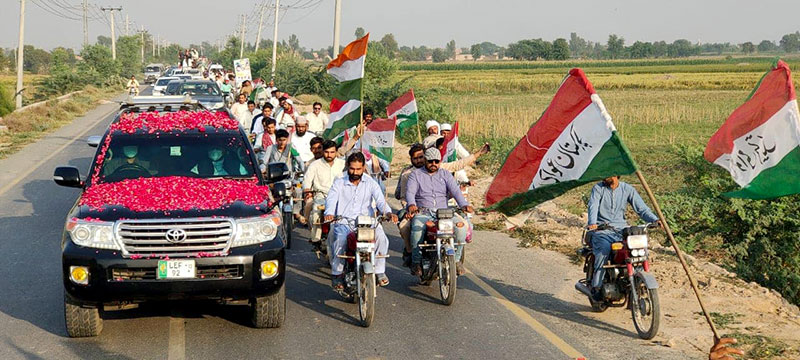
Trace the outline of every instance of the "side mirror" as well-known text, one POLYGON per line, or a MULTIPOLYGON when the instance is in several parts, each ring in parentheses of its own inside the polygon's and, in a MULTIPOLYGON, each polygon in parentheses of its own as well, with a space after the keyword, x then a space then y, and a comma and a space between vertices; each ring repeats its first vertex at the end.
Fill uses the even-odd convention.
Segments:
POLYGON ((102 140, 102 136, 96 135, 92 136, 89 136, 87 139, 87 144, 92 147, 98 147, 101 140, 102 140))
POLYGON ((277 162, 268 164, 266 176, 266 180, 268 183, 272 183, 287 179, 289 178, 291 174, 288 167, 286 163, 281 162, 277 162))
POLYGON ((76 167, 57 167, 54 172, 53 179, 58 185, 68 187, 74 187, 78 188, 83 187, 84 183, 81 181, 79 171, 76 167))
POLYGON ((285 184, 281 182, 271 185, 271 192, 274 200, 277 202, 287 197, 287 189, 285 184))

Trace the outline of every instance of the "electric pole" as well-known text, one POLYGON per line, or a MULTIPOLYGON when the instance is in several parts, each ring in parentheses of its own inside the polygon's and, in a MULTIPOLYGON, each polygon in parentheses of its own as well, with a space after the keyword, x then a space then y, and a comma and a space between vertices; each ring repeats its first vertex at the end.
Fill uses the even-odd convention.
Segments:
POLYGON ((262 5, 261 8, 259 24, 257 34, 255 46, 255 51, 256 53, 259 49, 259 45, 261 38, 262 29, 264 14, 266 7, 267 6, 262 5))
POLYGON ((141 35, 141 43, 142 41, 141 48, 141 61, 143 65, 144 63, 144 54, 145 42, 145 38, 144 36, 145 32, 143 26, 142 24, 140 33, 141 35))
POLYGON ((151 44, 151 57, 155 57, 156 55, 156 42, 152 35, 150 36, 151 44))
POLYGON ((240 38, 241 38, 240 50, 240 54, 239 58, 243 57, 244 46, 245 36, 245 25, 246 19, 244 13, 242 16, 241 30, 241 34, 240 38))
POLYGON ((88 0, 83 0, 83 33, 84 39, 83 43, 85 47, 89 45, 88 34, 88 0))
POLYGON ((157 46, 156 47, 156 56, 160 58, 160 52, 161 44, 160 35, 157 35, 156 42, 157 46))
POLYGON ((22 107, 23 76, 24 36, 25 0, 20 0, 20 10, 19 31, 19 35, 17 55, 17 76, 15 100, 15 104, 17 109, 22 107))
POLYGON ((272 57, 271 78, 274 82, 276 69, 277 47, 278 28, 279 18, 279 8, 280 10, 279 1, 281 0, 275 0, 275 14, 274 23, 273 42, 272 57))
POLYGON ((341 0, 336 0, 335 3, 334 31, 333 46, 333 54, 332 58, 336 58, 339 54, 340 40, 340 32, 341 10, 341 0))
POLYGON ((112 46, 112 59, 116 61, 116 45, 115 26, 115 22, 114 11, 121 11, 122 7, 110 8, 101 7, 101 11, 109 11, 110 15, 111 38, 112 46))
POLYGON ((128 36, 130 35, 129 28, 130 23, 129 19, 129 16, 130 15, 126 14, 125 19, 125 28, 126 36, 128 36))

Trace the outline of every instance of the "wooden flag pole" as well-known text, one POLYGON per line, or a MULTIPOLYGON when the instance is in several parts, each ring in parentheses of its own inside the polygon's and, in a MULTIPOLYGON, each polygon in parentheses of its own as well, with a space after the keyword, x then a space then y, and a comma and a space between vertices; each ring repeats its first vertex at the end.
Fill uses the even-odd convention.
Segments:
POLYGON ((714 343, 718 342, 720 338, 716 328, 704 304, 696 281, 691 273, 682 253, 677 244, 666 220, 654 195, 642 174, 640 170, 636 170, 636 174, 640 182, 644 188, 650 200, 653 205, 657 215, 663 226, 669 240, 674 249, 683 268, 690 281, 690 284, 695 294, 705 318, 711 329, 714 336, 714 343))

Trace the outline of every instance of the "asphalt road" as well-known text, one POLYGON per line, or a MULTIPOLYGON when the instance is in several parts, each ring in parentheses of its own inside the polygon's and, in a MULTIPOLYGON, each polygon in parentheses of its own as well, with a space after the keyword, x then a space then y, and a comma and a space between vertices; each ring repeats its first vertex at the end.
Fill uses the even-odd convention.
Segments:
MULTIPOLYGON (((476 272, 460 278, 456 302, 451 306, 441 305, 437 288, 420 286, 402 265, 399 253, 401 243, 395 227, 386 225, 392 249, 386 270, 392 284, 378 290, 375 320, 371 328, 358 327, 357 305, 344 302, 332 291, 326 266, 316 258, 305 241, 307 230, 296 230, 293 249, 287 252, 287 316, 285 326, 279 329, 254 329, 249 326, 248 309, 244 306, 224 306, 209 302, 172 302, 145 304, 138 309, 106 312, 103 333, 97 338, 75 339, 67 338, 64 326, 59 244, 66 213, 79 195, 79 190, 57 186, 52 180, 52 170, 59 165, 74 165, 86 174, 95 149, 87 146, 83 140, 88 135, 101 134, 111 120, 116 104, 106 104, 0 163, 0 168, 9 169, 0 174, 0 318, 0 359, 91 359, 274 358, 298 359, 319 358, 447 358, 567 359, 572 357, 605 358, 618 354, 625 358, 685 358, 686 355, 656 352, 641 344, 630 331, 616 331, 592 323, 585 325, 569 314, 571 308, 542 295, 549 283, 532 278, 520 288, 498 278, 485 276, 477 269, 493 262, 481 256, 468 257, 468 268, 476 272)), ((629 316, 627 312, 620 311, 618 316, 629 316)))

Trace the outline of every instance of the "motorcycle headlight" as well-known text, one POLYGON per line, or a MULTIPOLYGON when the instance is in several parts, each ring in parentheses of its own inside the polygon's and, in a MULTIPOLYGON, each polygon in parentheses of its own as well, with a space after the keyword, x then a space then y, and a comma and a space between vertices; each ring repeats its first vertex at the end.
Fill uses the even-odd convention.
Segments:
POLYGON ((80 246, 102 249, 115 250, 121 250, 119 245, 115 240, 113 232, 113 222, 89 221, 78 219, 72 219, 68 221, 66 228, 71 237, 72 242, 80 246))
POLYGON ((236 220, 236 233, 233 241, 230 247, 238 247, 252 245, 273 240, 276 236, 280 219, 276 214, 268 217, 243 219, 236 220))
POLYGON ((627 238, 628 249, 643 249, 647 248, 648 244, 648 239, 647 235, 629 235, 627 238))
POLYGON ((453 233, 454 229, 454 224, 452 220, 453 219, 448 219, 444 220, 439 220, 438 223, 438 231, 441 233, 453 233))

